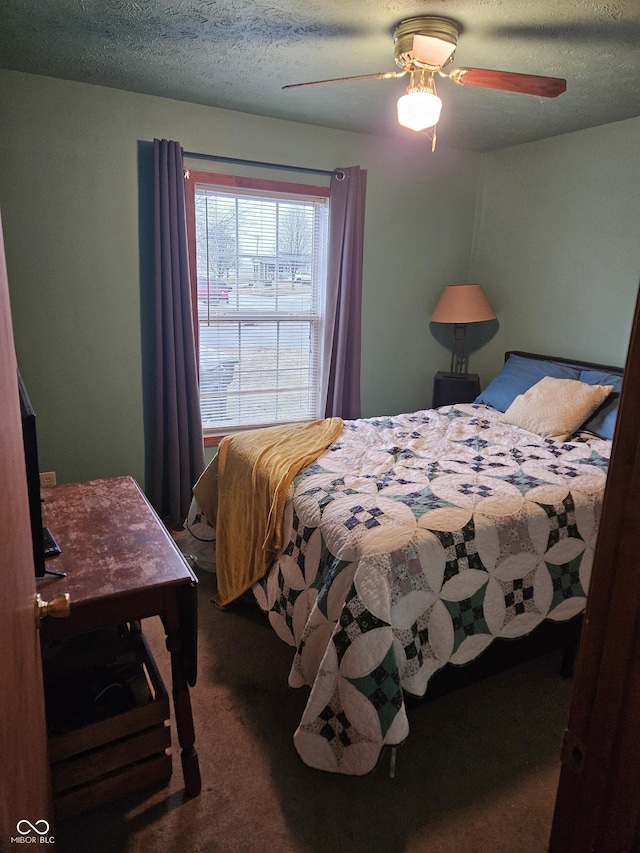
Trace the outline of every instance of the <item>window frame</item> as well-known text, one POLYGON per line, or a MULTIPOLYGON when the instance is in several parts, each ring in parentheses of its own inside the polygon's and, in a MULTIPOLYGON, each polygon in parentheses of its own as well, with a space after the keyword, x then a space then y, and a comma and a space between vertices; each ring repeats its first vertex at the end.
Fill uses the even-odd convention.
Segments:
MULTIPOLYGON (((291 183, 282 181, 185 169, 184 177, 186 210, 186 221, 192 309, 192 318, 198 373, 200 368, 199 327, 197 292, 197 270, 195 204, 196 184, 207 184, 213 187, 233 188, 260 191, 291 196, 315 197, 329 199, 330 191, 328 186, 291 183)), ((216 446, 227 433, 220 432, 215 434, 206 433, 203 425, 204 446, 216 446)))

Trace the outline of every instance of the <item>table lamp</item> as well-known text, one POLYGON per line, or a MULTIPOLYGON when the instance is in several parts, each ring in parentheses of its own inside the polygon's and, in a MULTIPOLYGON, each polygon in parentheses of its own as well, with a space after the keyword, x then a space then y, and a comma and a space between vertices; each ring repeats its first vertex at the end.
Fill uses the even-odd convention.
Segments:
POLYGON ((452 353, 450 372, 462 374, 465 361, 465 341, 467 324, 491 320, 497 317, 479 283, 449 285, 445 287, 436 305, 430 318, 432 322, 454 324, 452 353))

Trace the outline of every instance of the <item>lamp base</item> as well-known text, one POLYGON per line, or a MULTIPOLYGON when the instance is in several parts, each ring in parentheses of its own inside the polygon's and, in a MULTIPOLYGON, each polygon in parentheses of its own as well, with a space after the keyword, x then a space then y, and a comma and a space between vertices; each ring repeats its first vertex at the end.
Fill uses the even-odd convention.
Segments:
POLYGON ((432 407, 436 409, 440 406, 473 402, 480 392, 479 374, 449 372, 439 371, 434 376, 433 388, 432 407))

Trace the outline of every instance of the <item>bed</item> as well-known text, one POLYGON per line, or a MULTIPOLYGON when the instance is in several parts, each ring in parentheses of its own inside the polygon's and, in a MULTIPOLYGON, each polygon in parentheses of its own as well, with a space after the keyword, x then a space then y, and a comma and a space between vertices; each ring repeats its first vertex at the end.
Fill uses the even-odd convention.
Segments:
MULTIPOLYGON (((288 683, 311 690, 293 743, 307 765, 337 774, 362 775, 375 768, 384 749, 402 744, 409 736, 408 706, 414 698, 426 696, 443 676, 468 683, 470 671, 504 649, 510 662, 544 647, 564 629, 578 625, 585 605, 622 379, 620 368, 514 351, 506 354, 504 366, 474 402, 391 416, 345 421, 336 440, 296 472, 283 505, 282 539, 251 591, 279 637, 296 649, 288 683)), ((189 545, 202 567, 222 571, 215 563, 215 518, 208 517, 195 497, 187 522, 189 545)))

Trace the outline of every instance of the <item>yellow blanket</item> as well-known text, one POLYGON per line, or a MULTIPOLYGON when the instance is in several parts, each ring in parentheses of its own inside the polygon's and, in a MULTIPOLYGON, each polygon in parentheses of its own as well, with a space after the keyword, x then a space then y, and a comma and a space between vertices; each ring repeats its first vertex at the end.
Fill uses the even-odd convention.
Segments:
POLYGON ((336 417, 294 426, 280 426, 253 430, 224 438, 220 445, 217 455, 200 477, 193 490, 197 502, 216 532, 216 566, 218 591, 213 602, 222 607, 242 594, 264 575, 272 559, 282 546, 282 525, 286 496, 294 477, 302 467, 317 458, 342 432, 343 419, 336 417))

